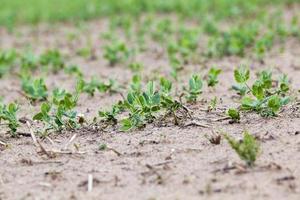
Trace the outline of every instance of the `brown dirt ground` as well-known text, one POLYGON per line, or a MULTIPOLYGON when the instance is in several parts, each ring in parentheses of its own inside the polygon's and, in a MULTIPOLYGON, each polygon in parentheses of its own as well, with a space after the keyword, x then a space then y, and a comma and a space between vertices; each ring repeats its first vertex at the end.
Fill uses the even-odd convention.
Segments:
MULTIPOLYGON (((267 56, 264 64, 252 61, 248 58, 227 57, 222 59, 213 59, 199 65, 187 66, 185 71, 181 73, 182 80, 187 80, 191 72, 205 73, 208 67, 215 65, 223 68, 219 84, 214 91, 205 88, 201 101, 195 105, 189 105, 196 120, 211 127, 203 128, 198 126, 176 127, 170 123, 149 125, 143 130, 127 133, 119 132, 112 128, 105 131, 96 131, 84 129, 76 131, 77 135, 74 142, 84 154, 60 154, 50 159, 38 152, 30 137, 11 138, 1 132, 0 138, 9 144, 9 148, 0 149, 0 199, 242 199, 300 199, 300 172, 299 168, 300 158, 300 107, 295 103, 285 108, 277 118, 264 119, 255 114, 244 114, 240 124, 230 124, 226 121, 216 121, 227 108, 238 104, 232 99, 234 92, 229 90, 233 80, 233 68, 242 63, 248 63, 255 72, 262 69, 271 68, 275 75, 282 72, 287 73, 291 80, 294 89, 300 89, 300 39, 292 38, 282 44, 277 44, 267 56), (220 131, 226 132, 237 138, 241 138, 241 134, 244 129, 257 136, 263 149, 254 169, 244 169, 241 161, 224 140, 218 145, 211 144, 207 138, 220 131), (206 112, 207 102, 215 96, 220 97, 216 111, 206 112), (88 173, 93 175, 93 191, 87 192, 88 173), (107 144, 112 150, 98 151, 99 144, 107 144), (278 51, 281 47, 285 48, 283 52, 278 51)), ((21 27, 14 35, 0 30, 0 48, 14 47, 23 49, 29 44, 35 53, 54 46, 70 56, 69 61, 80 66, 87 78, 96 75, 100 77, 114 77, 122 84, 126 84, 133 74, 121 64, 112 68, 102 58, 101 47, 103 43, 98 35, 105 30, 107 21, 95 21, 86 24, 86 29, 81 32, 73 25, 40 25, 36 27, 21 27), (74 49, 84 45, 89 36, 97 50, 98 59, 91 61, 75 56, 74 49), (66 40, 67 34, 78 31, 81 37, 73 42, 66 40)), ((38 107, 31 106, 25 98, 19 95, 20 85, 18 79, 7 77, 0 80, 0 96, 4 96, 4 102, 16 101, 21 105, 20 117, 31 117, 38 107)), ((121 98, 118 94, 112 95, 98 93, 92 98, 82 94, 77 110, 86 115, 89 120, 101 109, 106 108, 121 98)), ((145 63, 145 75, 151 77, 155 73, 166 75, 169 69, 166 54, 160 57, 156 56, 161 50, 158 45, 151 45, 149 49, 137 58, 145 63)), ((72 90, 75 81, 68 76, 61 74, 47 76, 47 83, 51 89, 58 86, 72 90)), ((41 142, 46 149, 60 149, 68 142, 74 133, 69 132, 50 136, 54 144, 46 139, 41 142)), ((22 130, 29 133, 25 125, 22 130)), ((74 146, 70 145, 71 150, 76 151, 74 146)))

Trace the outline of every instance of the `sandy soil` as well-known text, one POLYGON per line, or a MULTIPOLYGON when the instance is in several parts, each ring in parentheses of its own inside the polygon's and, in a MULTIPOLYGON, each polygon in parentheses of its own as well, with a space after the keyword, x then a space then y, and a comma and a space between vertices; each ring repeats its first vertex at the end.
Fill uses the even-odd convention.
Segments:
MULTIPOLYGON (((188 126, 175 126, 170 123, 162 124, 158 122, 148 125, 144 130, 127 133, 120 132, 113 128, 100 131, 84 128, 76 131, 77 136, 68 149, 76 152, 76 145, 83 154, 59 154, 50 159, 34 146, 31 137, 10 138, 1 131, 0 138, 9 144, 9 148, 0 148, 0 199, 152 199, 290 199, 300 199, 300 105, 295 102, 284 109, 277 118, 264 119, 255 114, 244 114, 240 124, 229 124, 227 120, 219 120, 226 109, 238 103, 233 98, 234 92, 229 90, 233 81, 233 69, 241 63, 248 63, 251 67, 253 75, 257 70, 272 68, 275 76, 279 73, 287 73, 295 90, 300 89, 300 39, 292 38, 282 44, 277 44, 267 56, 264 64, 252 61, 248 58, 227 57, 222 59, 214 59, 189 67, 180 75, 182 80, 187 80, 191 72, 205 74, 208 67, 215 65, 222 68, 223 72, 220 76, 220 84, 212 91, 205 88, 199 103, 187 106, 193 111, 195 120, 210 127, 188 126), (253 169, 243 168, 243 163, 223 139, 219 145, 211 144, 207 138, 221 132, 226 132, 239 139, 245 129, 256 136, 261 144, 262 151, 253 169), (206 112, 209 100, 218 95, 219 99, 216 111, 206 112), (93 177, 93 190, 89 193, 87 181, 90 173, 93 177), (106 144, 109 148, 104 151, 99 150, 99 144, 106 144), (284 47, 284 51, 280 53, 280 47, 284 47)), ((103 78, 114 77, 123 85, 130 80, 132 73, 124 66, 109 67, 102 57, 100 33, 104 31, 107 21, 95 21, 85 25, 87 29, 81 32, 73 25, 63 25, 31 27, 21 27, 14 35, 0 30, 0 48, 16 47, 24 49, 29 43, 35 53, 54 46, 71 57, 67 60, 82 67, 86 78, 96 75, 103 78), (87 34, 93 42, 97 56, 97 60, 86 60, 75 55, 74 50, 85 45, 87 34), (66 40, 68 33, 79 31, 80 38, 72 42, 66 40)), ((39 106, 32 106, 19 94, 20 84, 18 78, 6 77, 0 80, 0 95, 6 103, 15 100, 21 105, 20 116, 30 118, 39 106)), ((97 114, 98 110, 106 108, 121 98, 117 93, 113 95, 96 93, 95 97, 81 96, 78 108, 90 120, 97 114)), ((169 69, 166 55, 156 56, 161 50, 158 45, 153 45, 138 57, 145 65, 145 76, 151 77, 155 73, 166 75, 169 69)), ((74 131, 57 135, 51 135, 52 143, 46 139, 41 142, 46 149, 62 149, 74 134, 74 131)), ((68 89, 74 88, 74 80, 62 73, 47 76, 47 85, 51 88, 58 86, 68 89)), ((28 127, 24 126, 22 130, 29 133, 28 127)))

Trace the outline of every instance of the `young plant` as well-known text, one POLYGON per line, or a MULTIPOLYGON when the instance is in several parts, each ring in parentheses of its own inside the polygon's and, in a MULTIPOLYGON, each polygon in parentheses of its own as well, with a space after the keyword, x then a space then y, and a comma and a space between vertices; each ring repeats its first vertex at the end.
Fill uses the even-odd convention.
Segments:
POLYGON ((87 93, 91 96, 94 96, 94 94, 96 91, 97 90, 102 93, 108 93, 106 92, 112 93, 117 92, 117 85, 115 80, 111 79, 110 78, 108 82, 101 82, 97 80, 94 76, 90 82, 87 82, 82 79, 79 80, 79 84, 81 85, 81 91, 87 93))
POLYGON ((92 46, 90 44, 86 47, 84 47, 77 50, 76 54, 86 59, 90 59, 93 58, 94 51, 92 46))
POLYGON ((227 115, 231 118, 231 122, 236 123, 238 123, 240 120, 240 114, 238 110, 233 108, 231 108, 227 111, 227 115))
MULTIPOLYGON (((286 77, 279 81, 280 84, 277 88, 272 86, 272 73, 269 71, 262 71, 259 75, 258 79, 254 83, 251 88, 247 85, 246 80, 237 75, 236 80, 244 80, 241 82, 246 85, 250 94, 246 96, 242 99, 242 103, 241 108, 244 110, 256 111, 265 117, 276 116, 276 114, 282 106, 286 105, 289 101, 289 97, 287 96, 287 92, 289 88, 288 81, 286 77)), ((249 75, 248 77, 247 81, 249 79, 249 75)))
POLYGON ((109 112, 99 112, 100 116, 108 121, 116 122, 116 114, 122 111, 129 111, 129 116, 124 119, 120 121, 122 131, 127 131, 131 130, 135 128, 140 128, 144 127, 147 123, 152 122, 157 116, 157 114, 164 113, 163 117, 171 116, 174 117, 174 124, 177 125, 178 123, 178 118, 176 115, 176 111, 184 111, 185 116, 188 113, 187 108, 182 105, 179 101, 174 100, 171 94, 172 86, 172 82, 164 78, 160 78, 160 90, 156 90, 155 83, 152 81, 148 82, 147 86, 145 91, 143 91, 140 76, 135 75, 133 78, 126 100, 118 104, 116 108, 113 107, 113 110, 109 112))
POLYGON ((180 58, 183 59, 184 63, 188 63, 190 62, 197 51, 199 40, 199 30, 197 29, 189 29, 183 26, 183 27, 180 28, 179 35, 177 42, 180 58))
POLYGON ((104 119, 105 122, 110 123, 114 125, 117 124, 118 121, 116 117, 120 113, 120 109, 118 105, 115 105, 113 106, 111 111, 99 111, 99 113, 98 113, 101 118, 104 119))
POLYGON ((138 93, 140 93, 142 89, 141 76, 137 75, 134 75, 132 78, 131 85, 130 83, 130 88, 133 92, 138 93))
POLYGON ((16 115, 18 110, 18 106, 16 104, 12 103, 8 104, 10 105, 3 105, 5 104, 0 105, 0 122, 2 121, 6 121, 10 130, 9 132, 12 136, 16 136, 16 132, 18 127, 19 127, 19 123, 16 115))
POLYGON ((64 128, 73 129, 79 127, 79 124, 77 118, 77 112, 73 110, 77 104, 78 98, 82 88, 79 82, 78 83, 75 94, 68 93, 64 90, 54 89, 52 97, 52 101, 43 103, 41 106, 40 112, 36 114, 32 119, 35 120, 42 121, 45 125, 44 131, 47 132, 50 130, 61 132, 64 128))
POLYGON ((187 93, 187 95, 186 97, 188 102, 196 102, 198 97, 202 92, 202 88, 203 84, 202 79, 197 75, 192 75, 192 76, 189 81, 189 85, 188 89, 185 89, 187 93))
POLYGON ((132 72, 137 72, 141 71, 144 67, 142 63, 138 62, 133 62, 129 64, 129 67, 132 72))
POLYGON ((251 167, 255 165, 254 164, 260 151, 260 147, 258 143, 254 137, 246 131, 245 131, 243 136, 243 140, 240 142, 241 141, 237 141, 228 135, 226 133, 224 136, 233 150, 237 153, 240 158, 241 159, 245 161, 247 165, 251 167))
POLYGON ((111 41, 113 42, 109 45, 106 45, 104 48, 104 58, 110 62, 108 63, 112 66, 116 65, 118 63, 128 60, 130 56, 130 52, 125 43, 123 42, 115 41, 111 41))
POLYGON ((130 117, 122 119, 121 122, 121 126, 120 130, 123 131, 129 131, 135 128, 141 128, 145 126, 145 122, 143 118, 141 118, 141 116, 137 114, 132 114, 134 115, 130 115, 130 117))
POLYGON ((83 74, 79 67, 75 65, 71 65, 71 66, 66 67, 64 71, 65 73, 70 75, 74 75, 79 78, 82 78, 83 76, 83 74))
POLYGON ((154 113, 155 113, 160 110, 160 97, 159 93, 155 90, 155 85, 153 81, 152 81, 147 84, 147 90, 144 92, 140 93, 134 92, 130 92, 128 93, 126 101, 124 102, 125 106, 130 112, 130 114, 128 118, 122 120, 121 122, 122 126, 120 130, 127 131, 133 128, 138 128, 144 126, 145 123, 151 121, 155 118, 154 113))
POLYGON ((249 80, 250 76, 250 71, 247 67, 243 66, 239 68, 234 70, 234 75, 235 81, 239 84, 241 84, 236 87, 239 88, 243 88, 241 89, 238 91, 242 94, 246 94, 246 90, 250 88, 247 84, 246 82, 249 80), (246 89, 244 89, 245 88, 246 86, 246 89))
POLYGON ((99 87, 101 83, 100 83, 94 76, 90 82, 87 82, 82 79, 79 80, 79 84, 81 84, 81 86, 82 90, 80 91, 87 93, 91 96, 93 97, 95 92, 99 87))
POLYGON ((42 101, 47 99, 48 95, 47 87, 46 87, 44 79, 41 78, 37 79, 33 79, 26 77, 22 79, 22 89, 27 97, 31 100, 34 101, 42 101))
POLYGON ((218 101, 216 95, 213 99, 211 99, 207 110, 209 111, 207 112, 213 111, 211 110, 216 110, 216 108, 218 101))
POLYGON ((17 54, 15 50, 13 49, 9 50, 3 51, 0 50, 0 78, 6 74, 6 73, 12 69, 13 65, 15 62, 17 58, 17 54))
POLYGON ((40 56, 40 64, 45 67, 50 67, 50 71, 54 72, 52 73, 56 73, 58 72, 65 67, 64 61, 62 56, 60 52, 59 51, 54 49, 55 50, 49 50, 44 53, 40 56))
POLYGON ((27 52, 22 54, 21 55, 21 73, 28 73, 38 69, 39 65, 39 57, 32 52, 30 51, 27 52))
POLYGON ((166 37, 168 37, 173 31, 173 25, 171 20, 169 19, 163 19, 156 24, 155 25, 155 31, 151 32, 152 39, 158 42, 162 42, 162 43, 166 41, 166 37))
POLYGON ((213 87, 219 82, 218 79, 219 74, 223 71, 221 69, 211 68, 208 73, 207 78, 207 83, 209 87, 213 87))
POLYGON ((248 79, 249 81, 250 75, 250 70, 246 66, 242 66, 234 70, 234 78, 237 83, 238 84, 233 85, 232 88, 233 90, 237 91, 237 92, 240 96, 244 96, 249 92, 250 88, 247 84, 248 79))
POLYGON ((266 52, 273 46, 274 40, 274 33, 270 31, 264 35, 259 39, 255 42, 255 46, 254 49, 257 59, 262 60, 265 56, 266 52))
POLYGON ((227 56, 231 55, 244 56, 246 48, 251 46, 253 45, 258 33, 258 27, 256 23, 252 23, 254 24, 247 24, 247 26, 239 26, 231 28, 229 31, 221 32, 219 32, 209 39, 208 44, 208 48, 207 55, 211 57, 220 57, 227 56))
POLYGON ((113 79, 109 79, 108 81, 104 82, 100 82, 97 88, 100 91, 98 92, 106 93, 110 93, 110 94, 118 92, 119 88, 118 90, 118 85, 116 81, 113 79))
POLYGON ((161 103, 161 108, 165 109, 167 112, 167 114, 170 114, 174 119, 174 124, 177 125, 179 124, 177 114, 176 116, 176 111, 177 111, 181 108, 183 108, 183 105, 178 101, 174 100, 172 96, 171 95, 172 86, 172 82, 162 77, 160 80, 160 96, 161 100, 160 105, 161 103))

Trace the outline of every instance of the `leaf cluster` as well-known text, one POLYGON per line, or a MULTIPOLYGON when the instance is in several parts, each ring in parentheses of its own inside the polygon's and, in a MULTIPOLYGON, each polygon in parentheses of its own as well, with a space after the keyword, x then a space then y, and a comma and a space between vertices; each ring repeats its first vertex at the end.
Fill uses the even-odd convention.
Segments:
POLYGON ((233 150, 237 153, 240 158, 245 161, 248 166, 253 166, 257 158, 258 154, 260 150, 260 147, 255 138, 250 134, 246 131, 245 131, 243 136, 243 140, 241 141, 237 141, 228 135, 226 133, 224 136, 233 150))
POLYGON ((246 110, 255 111, 263 116, 267 117, 271 116, 275 116, 282 106, 286 105, 289 101, 290 97, 286 95, 289 90, 289 83, 286 75, 282 75, 279 80, 277 86, 273 86, 274 81, 272 78, 272 73, 269 71, 263 71, 259 74, 258 78, 251 87, 247 83, 250 77, 250 70, 245 67, 240 67, 234 71, 234 75, 235 81, 240 85, 233 86, 233 89, 237 90, 243 96, 241 104, 241 109, 246 110))
POLYGON ((8 124, 8 128, 9 126, 10 131, 9 131, 12 136, 16 136, 16 132, 18 127, 19 127, 19 123, 16 115, 18 110, 18 106, 14 103, 11 103, 7 105, 3 104, 0 105, 0 122, 2 121, 6 121, 8 124))

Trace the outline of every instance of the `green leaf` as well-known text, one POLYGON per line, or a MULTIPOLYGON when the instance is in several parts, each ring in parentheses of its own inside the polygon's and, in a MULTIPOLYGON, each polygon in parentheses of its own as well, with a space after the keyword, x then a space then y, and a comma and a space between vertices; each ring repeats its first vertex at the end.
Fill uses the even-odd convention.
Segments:
POLYGON ((158 93, 154 94, 154 95, 151 99, 153 104, 156 105, 160 103, 160 97, 159 93, 158 93))
POLYGON ((154 94, 155 90, 155 85, 153 81, 149 81, 151 82, 148 82, 147 87, 147 93, 150 97, 151 96, 154 94))
POLYGON ((163 77, 160 78, 160 83, 161 89, 163 93, 168 94, 171 92, 172 86, 172 82, 163 77))
POLYGON ((247 86, 239 84, 235 84, 237 85, 234 85, 233 84, 232 89, 237 91, 239 95, 243 96, 247 93, 248 89, 247 86))
POLYGON ((275 113, 280 109, 281 105, 281 99, 276 95, 272 96, 268 101, 268 107, 271 108, 272 112, 275 113))
POLYGON ((263 86, 260 81, 257 81, 253 84, 252 89, 252 93, 256 98, 260 100, 264 98, 264 91, 263 86))
POLYGON ((242 109, 247 110, 255 110, 256 108, 256 101, 250 97, 244 97, 242 100, 241 105, 242 103, 242 109))
POLYGON ((192 75, 192 76, 189 80, 189 89, 187 90, 188 94, 187 99, 189 101, 196 101, 198 96, 201 94, 202 90, 203 83, 200 77, 201 76, 196 75, 192 75))
POLYGON ((42 113, 48 113, 49 112, 51 108, 50 104, 46 103, 44 103, 41 105, 41 109, 42 113))
POLYGON ((272 87, 272 72, 264 70, 265 71, 262 71, 259 75, 259 80, 262 88, 263 87, 264 89, 268 89, 272 87))
POLYGON ((245 83, 250 77, 250 70, 248 68, 244 67, 240 67, 240 68, 234 70, 234 77, 237 83, 245 83))
POLYGON ((289 81, 286 74, 285 74, 281 76, 280 75, 279 82, 279 87, 281 92, 284 93, 288 92, 289 90, 289 81))
POLYGON ((122 120, 121 121, 121 131, 128 131, 133 128, 133 125, 131 120, 129 119, 131 118, 126 118, 122 120))
POLYGON ((208 73, 208 78, 207 82, 209 87, 214 87, 218 82, 218 76, 221 72, 222 71, 221 69, 211 68, 208 73))
POLYGON ((8 105, 8 109, 9 113, 13 114, 14 113, 18 110, 17 105, 13 103, 11 103, 8 105))
POLYGON ((36 120, 41 121, 43 118, 43 113, 39 112, 41 113, 36 113, 38 114, 34 115, 33 120, 36 120))
POLYGON ((227 113, 229 117, 235 121, 239 121, 240 119, 240 114, 238 110, 236 109, 230 108, 227 113))
POLYGON ((281 106, 286 105, 290 102, 290 97, 283 97, 282 99, 281 97, 280 104, 283 105, 281 106))

